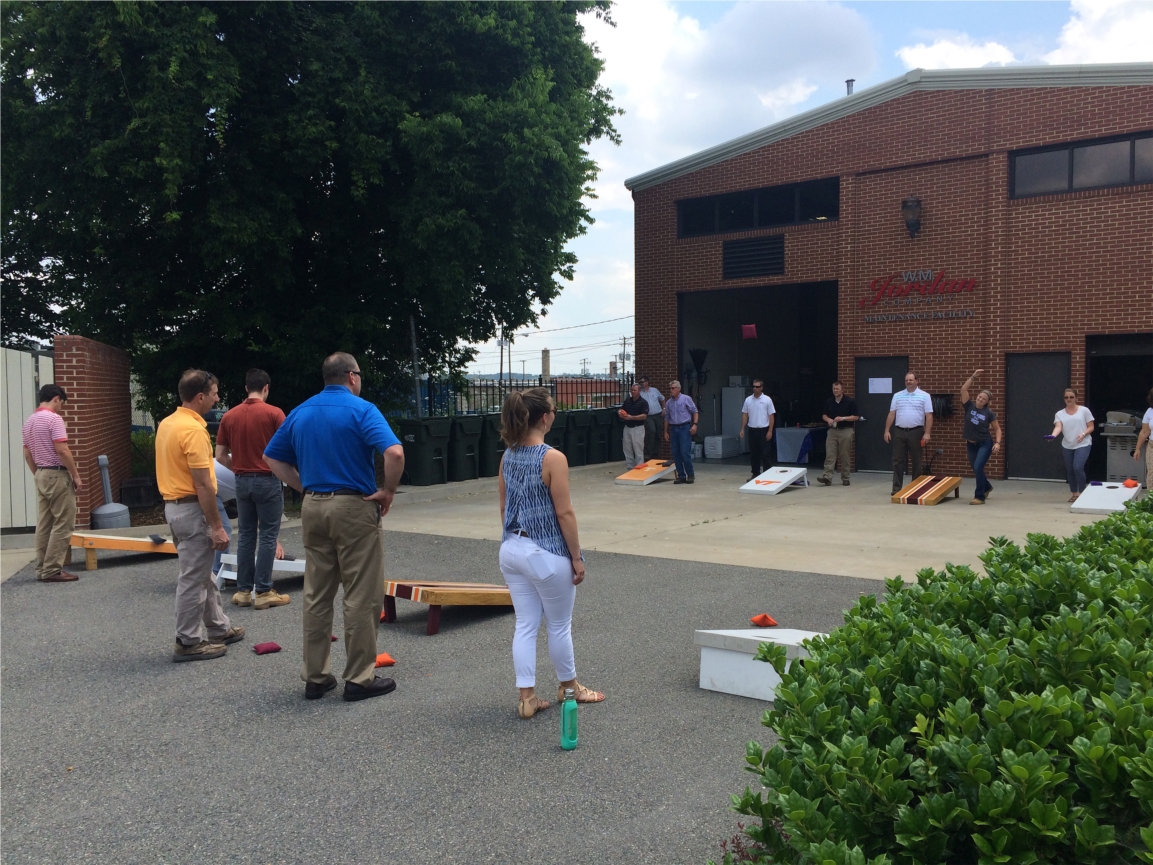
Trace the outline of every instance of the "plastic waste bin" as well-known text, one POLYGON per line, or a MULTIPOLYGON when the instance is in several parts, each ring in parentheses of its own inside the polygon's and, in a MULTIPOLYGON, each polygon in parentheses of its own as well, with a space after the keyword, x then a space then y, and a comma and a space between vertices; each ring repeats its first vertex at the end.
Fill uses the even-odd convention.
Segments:
POLYGON ((568 422, 565 434, 565 453, 570 467, 583 466, 588 463, 588 447, 593 419, 591 411, 581 411, 568 412, 568 422))
POLYGON ((554 422, 549 432, 545 436, 545 443, 559 450, 568 456, 565 446, 565 438, 568 422, 569 411, 556 411, 554 422))
POLYGON ((484 423, 481 415, 459 415, 451 418, 450 437, 448 451, 448 480, 454 482, 474 479, 479 477, 479 462, 480 440, 484 423))
POLYGON ((609 449, 608 460, 612 462, 625 461, 623 438, 625 424, 619 415, 620 406, 613 406, 612 411, 612 418, 609 430, 609 449))
POLYGON ((414 419, 404 419, 399 422, 402 443, 405 455, 405 469, 410 484, 420 486, 446 483, 448 479, 447 450, 448 452, 452 418, 418 418, 414 419))
POLYGON ((598 408, 589 412, 593 417, 593 423, 590 429, 587 464, 591 465, 605 463, 609 456, 609 439, 612 423, 612 417, 615 410, 610 408, 598 408))
POLYGON ((501 414, 486 414, 478 416, 482 418, 482 429, 479 442, 478 463, 478 472, 480 477, 494 477, 498 475, 501 458, 506 447, 504 442, 499 433, 501 425, 501 414))

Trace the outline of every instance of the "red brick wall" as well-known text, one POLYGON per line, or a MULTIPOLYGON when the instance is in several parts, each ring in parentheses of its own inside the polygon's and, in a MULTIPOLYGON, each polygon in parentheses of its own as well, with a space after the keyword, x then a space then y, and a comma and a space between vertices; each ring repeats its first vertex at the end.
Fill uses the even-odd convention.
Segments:
POLYGON ((129 477, 131 469, 130 429, 131 425, 130 364, 128 355, 123 351, 83 337, 59 334, 54 341, 54 381, 65 389, 69 397, 61 414, 67 426, 70 446, 85 487, 78 494, 77 527, 88 528, 92 509, 104 503, 97 457, 105 454, 108 458, 113 498, 118 501, 120 484, 129 477))
MULTIPOLYGON (((1085 335, 1153 331, 1153 184, 1010 201, 1008 178, 1008 150, 1153 129, 1153 87, 1060 88, 916 92, 634 194, 637 370, 662 383, 677 375, 677 293, 835 279, 839 281, 838 374, 853 394, 856 356, 908 355, 925 391, 956 394, 963 380, 978 366, 989 370, 980 383, 994 392, 994 407, 1002 416, 1007 352, 1071 351, 1073 386, 1085 388, 1085 335), (841 177, 841 208, 838 222, 677 240, 675 203, 678 199, 837 175, 841 177), (947 278, 976 278, 974 291, 948 295, 938 304, 862 309, 859 304, 873 279, 908 270, 944 271, 947 278), (786 273, 779 277, 721 281, 722 241, 772 233, 786 233, 786 273), (973 317, 927 321, 865 322, 868 313, 971 309, 973 317), (899 213, 901 200, 910 194, 923 199, 922 232, 910 240, 899 213)), ((946 452, 934 469, 969 474, 958 414, 934 427, 934 440, 946 452)), ((1000 455, 991 460, 989 474, 1002 477, 1005 463, 1000 455)))

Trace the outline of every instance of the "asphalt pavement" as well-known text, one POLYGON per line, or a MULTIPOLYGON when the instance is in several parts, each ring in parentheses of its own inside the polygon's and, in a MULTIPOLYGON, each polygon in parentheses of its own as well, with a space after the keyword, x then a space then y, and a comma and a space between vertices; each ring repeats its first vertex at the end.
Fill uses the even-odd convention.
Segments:
MULTIPOLYGON (((535 863, 704 863, 737 828, 728 798, 754 780, 742 767, 747 740, 772 741, 760 720, 767 703, 699 690, 694 629, 748 627, 749 615, 769 611, 782 626, 827 632, 861 594, 882 588, 869 580, 598 552, 588 554, 588 580, 578 589, 574 633, 579 679, 609 696, 604 704, 580 708, 580 745, 572 753, 560 750, 557 706, 526 722, 518 719, 510 651, 513 615, 498 608, 445 608, 439 635, 424 635, 426 606, 398 601, 398 622, 380 626, 378 647, 396 657, 397 692, 381 698, 346 704, 337 689, 320 701, 304 701, 301 680, 301 579, 277 581, 293 603, 267 611, 226 607, 248 634, 221 659, 177 665, 171 662, 176 561, 173 557, 101 553, 99 569, 70 584, 40 584, 27 567, 1 585, 2 853, 4 863, 535 863), (284 648, 279 654, 255 656, 251 645, 272 639, 284 648)), ((386 567, 390 577, 500 582, 495 541, 387 532, 386 567)), ((555 683, 542 631, 538 646, 538 693, 555 700, 555 683)), ((288 552, 303 555, 298 527, 281 533, 288 552)), ((343 639, 333 643, 333 672, 344 669, 343 639)), ((342 636, 339 604, 334 633, 342 636)))

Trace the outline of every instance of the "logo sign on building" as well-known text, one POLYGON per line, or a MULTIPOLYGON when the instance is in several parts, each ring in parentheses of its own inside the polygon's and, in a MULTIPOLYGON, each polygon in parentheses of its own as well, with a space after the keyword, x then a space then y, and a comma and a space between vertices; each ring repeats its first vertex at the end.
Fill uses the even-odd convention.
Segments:
POLYGON ((964 278, 954 279, 946 278, 945 271, 913 270, 876 278, 870 283, 868 292, 859 302, 861 308, 874 306, 885 299, 898 299, 912 296, 927 297, 940 297, 973 292, 977 285, 976 278, 964 278))

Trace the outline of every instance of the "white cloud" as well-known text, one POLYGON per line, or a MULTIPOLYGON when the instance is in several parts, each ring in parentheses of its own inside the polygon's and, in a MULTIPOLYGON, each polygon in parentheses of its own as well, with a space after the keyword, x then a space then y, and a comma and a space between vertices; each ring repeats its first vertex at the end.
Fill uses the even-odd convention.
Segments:
POLYGON ((1045 56, 1045 61, 1052 64, 1108 63, 1153 61, 1153 4, 1144 0, 1072 0, 1072 16, 1063 28, 1058 40, 1060 46, 1045 56))
POLYGON ((922 43, 900 48, 895 53, 909 69, 919 68, 933 69, 972 68, 1013 63, 1017 58, 1009 48, 995 41, 976 43, 965 33, 939 37, 929 45, 922 43))

